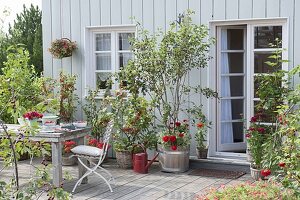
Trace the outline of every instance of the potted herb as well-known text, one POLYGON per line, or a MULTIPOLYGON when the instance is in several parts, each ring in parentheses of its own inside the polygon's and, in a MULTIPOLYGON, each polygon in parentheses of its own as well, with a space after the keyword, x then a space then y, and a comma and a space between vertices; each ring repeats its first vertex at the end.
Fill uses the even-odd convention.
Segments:
POLYGON ((72 56, 72 52, 77 49, 77 45, 76 42, 72 42, 70 39, 66 38, 60 38, 62 39, 57 39, 51 43, 51 48, 50 46, 49 51, 53 56, 55 58, 61 59, 65 57, 69 57, 72 56))
POLYGON ((63 143, 63 148, 62 165, 65 166, 71 166, 76 164, 76 158, 74 157, 70 157, 71 155, 71 149, 75 147, 76 146, 76 142, 72 140, 68 140, 63 143))
POLYGON ((206 141, 207 135, 207 125, 203 122, 199 121, 201 122, 198 122, 196 126, 197 126, 197 130, 195 134, 196 148, 197 157, 200 159, 205 159, 207 158, 208 150, 207 139, 206 141))

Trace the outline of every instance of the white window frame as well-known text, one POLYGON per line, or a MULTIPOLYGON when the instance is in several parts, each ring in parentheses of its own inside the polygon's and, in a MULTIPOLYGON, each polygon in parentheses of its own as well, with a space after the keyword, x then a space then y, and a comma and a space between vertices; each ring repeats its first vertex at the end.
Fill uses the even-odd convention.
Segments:
MULTIPOLYGON (((210 37, 217 38, 217 27, 222 26, 227 26, 246 25, 247 27, 246 32, 247 30, 246 42, 247 46, 246 53, 246 66, 247 70, 251 70, 250 73, 246 72, 246 83, 251 85, 250 89, 246 90, 246 107, 252 109, 247 109, 246 116, 252 116, 254 111, 253 107, 254 91, 253 85, 253 81, 254 68, 248 66, 254 66, 254 46, 253 42, 254 36, 254 27, 259 26, 282 26, 282 48, 286 50, 282 52, 282 60, 288 60, 288 25, 289 23, 288 18, 265 18, 263 19, 251 19, 229 20, 213 20, 209 22, 210 32, 210 37)), ((209 156, 216 156, 241 158, 245 158, 247 156, 243 153, 217 152, 217 127, 218 123, 217 118, 217 108, 218 100, 212 99, 208 101, 207 116, 210 121, 212 121, 213 125, 209 132, 208 143, 209 141, 209 156)), ((209 87, 216 90, 218 81, 216 76, 217 72, 216 69, 218 61, 216 57, 217 53, 219 50, 217 46, 214 44, 210 50, 210 55, 214 58, 210 60, 210 67, 208 68, 207 75, 208 79, 206 80, 209 87)), ((288 70, 288 63, 282 63, 282 70, 288 70)), ((246 119, 247 123, 246 124, 248 128, 250 124, 248 120, 250 119, 246 119)))
MULTIPOLYGON (((95 47, 95 35, 101 33, 110 33, 112 38, 111 43, 111 70, 107 70, 107 72, 115 73, 120 69, 116 66, 119 66, 119 62, 118 53, 120 53, 118 43, 118 39, 117 35, 120 33, 133 33, 136 35, 137 30, 135 25, 111 25, 113 26, 108 26, 86 27, 85 32, 85 42, 84 71, 84 82, 83 80, 84 85, 85 95, 86 97, 89 89, 96 89, 96 74, 97 70, 96 70, 95 47)), ((119 85, 118 83, 114 82, 112 86, 112 91, 118 89, 119 85)), ((106 90, 101 90, 99 97, 103 97, 104 91, 106 90)), ((101 70, 101 72, 105 72, 105 70, 101 70)))

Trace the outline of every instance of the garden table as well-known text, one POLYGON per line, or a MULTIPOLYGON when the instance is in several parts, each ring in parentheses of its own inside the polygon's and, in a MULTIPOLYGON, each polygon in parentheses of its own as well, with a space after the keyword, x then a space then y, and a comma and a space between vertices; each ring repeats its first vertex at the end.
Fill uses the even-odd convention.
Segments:
MULTIPOLYGON (((34 136, 29 136, 29 138, 33 141, 42 141, 51 143, 52 151, 53 180, 53 184, 58 187, 59 187, 62 182, 63 175, 62 174, 62 142, 66 141, 67 140, 71 140, 78 139, 78 144, 84 144, 85 142, 84 137, 90 132, 91 128, 86 127, 88 128, 77 128, 73 130, 66 130, 51 132, 40 132, 34 136)), ((86 170, 79 162, 78 165, 79 177, 82 177, 86 170)), ((7 124, 8 130, 18 130, 20 127, 20 125, 12 124, 7 124)), ((81 182, 83 183, 87 183, 87 177, 86 179, 81 182)), ((2 131, 0 131, 0 135, 2 135, 2 131)), ((83 161, 86 162, 88 161, 83 161)))

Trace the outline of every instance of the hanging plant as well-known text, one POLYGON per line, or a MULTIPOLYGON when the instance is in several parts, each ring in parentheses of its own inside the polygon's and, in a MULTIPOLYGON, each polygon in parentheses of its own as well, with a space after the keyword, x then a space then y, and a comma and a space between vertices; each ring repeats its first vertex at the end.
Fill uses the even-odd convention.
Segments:
POLYGON ((69 57, 72 56, 72 52, 77 49, 77 45, 76 42, 72 42, 70 39, 66 38, 60 38, 62 39, 57 39, 51 43, 51 48, 49 48, 49 51, 53 56, 55 58, 61 59, 65 57, 69 57))

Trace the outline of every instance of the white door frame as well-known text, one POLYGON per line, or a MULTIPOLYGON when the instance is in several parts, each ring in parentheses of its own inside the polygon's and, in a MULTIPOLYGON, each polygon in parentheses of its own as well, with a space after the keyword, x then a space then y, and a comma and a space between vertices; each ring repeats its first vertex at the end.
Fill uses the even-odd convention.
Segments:
MULTIPOLYGON (((217 26, 243 25, 247 25, 247 47, 246 56, 247 70, 249 67, 247 66, 253 66, 254 59, 253 46, 251 44, 253 33, 253 27, 265 25, 274 26, 278 25, 282 26, 282 48, 287 50, 282 53, 282 57, 284 60, 288 60, 288 49, 287 51, 288 43, 288 18, 271 18, 265 19, 250 19, 228 20, 213 20, 209 22, 210 37, 216 38, 217 34, 217 26)), ((208 99, 208 120, 212 122, 212 128, 208 130, 209 156, 225 156, 244 157, 247 156, 243 153, 217 152, 217 147, 217 106, 218 100, 214 99, 208 99)), ((212 58, 209 63, 207 85, 212 89, 217 90, 217 80, 216 76, 217 72, 216 68, 218 62, 216 58, 217 53, 217 49, 216 45, 213 45, 210 50, 210 54, 212 58)), ((247 115, 249 116, 253 115, 253 102, 248 100, 253 98, 253 88, 246 91, 247 107, 252 109, 247 109, 247 115)), ((246 73, 246 84, 252 83, 251 73, 246 73)), ((283 62, 282 69, 288 70, 288 64, 283 62)), ((249 128, 249 123, 247 119, 247 126, 249 128)), ((251 71, 255 69, 250 68, 251 71)))

